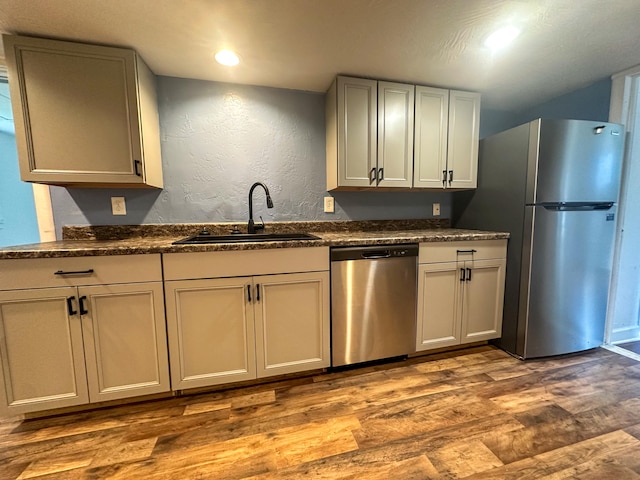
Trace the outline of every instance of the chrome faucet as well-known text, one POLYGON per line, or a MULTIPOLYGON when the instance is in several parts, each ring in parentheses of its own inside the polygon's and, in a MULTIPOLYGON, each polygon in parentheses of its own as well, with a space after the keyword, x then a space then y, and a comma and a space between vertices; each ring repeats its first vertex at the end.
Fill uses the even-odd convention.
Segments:
POLYGON ((247 231, 250 235, 251 234, 257 233, 258 230, 263 230, 265 226, 261 216, 261 225, 255 225, 253 218, 253 212, 252 195, 254 190, 257 186, 261 186, 265 191, 267 208, 273 208, 273 204, 268 188, 264 184, 260 182, 255 182, 251 187, 249 191, 249 197, 248 201, 249 205, 249 218, 248 222, 247 231))

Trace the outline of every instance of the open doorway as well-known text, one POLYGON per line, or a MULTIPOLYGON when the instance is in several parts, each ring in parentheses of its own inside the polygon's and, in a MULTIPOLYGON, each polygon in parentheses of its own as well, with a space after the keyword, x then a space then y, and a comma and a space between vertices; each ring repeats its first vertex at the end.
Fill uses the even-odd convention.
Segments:
POLYGON ((617 235, 605 337, 606 344, 620 353, 640 358, 640 274, 640 202, 640 130, 640 66, 612 76, 610 121, 623 124, 626 128, 626 144, 621 187, 617 235))

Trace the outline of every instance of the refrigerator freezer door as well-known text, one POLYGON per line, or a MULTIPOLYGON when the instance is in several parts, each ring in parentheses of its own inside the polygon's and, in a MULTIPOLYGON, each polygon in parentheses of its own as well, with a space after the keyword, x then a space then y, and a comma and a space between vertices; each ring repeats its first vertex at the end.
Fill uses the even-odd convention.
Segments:
POLYGON ((576 120, 552 120, 542 119, 540 123, 537 177, 537 187, 534 199, 528 199, 527 203, 562 202, 616 202, 618 198, 624 137, 624 130, 622 126, 610 123, 576 120))
POLYGON ((530 291, 528 301, 521 303, 520 319, 526 321, 523 357, 530 358, 570 353, 600 346, 603 341, 608 292, 611 270, 616 208, 587 210, 560 210, 549 207, 525 207, 533 210, 533 240, 530 255, 529 268, 525 268, 522 286, 530 291))

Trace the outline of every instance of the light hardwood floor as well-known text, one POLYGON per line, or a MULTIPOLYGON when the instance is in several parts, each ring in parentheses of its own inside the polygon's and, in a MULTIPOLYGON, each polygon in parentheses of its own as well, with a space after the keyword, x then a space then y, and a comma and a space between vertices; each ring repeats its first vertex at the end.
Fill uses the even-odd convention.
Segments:
POLYGON ((640 478, 640 362, 600 349, 577 355, 522 362, 493 347, 486 346, 393 363, 242 388, 20 422, 0 422, 0 478, 74 479, 78 478, 175 479, 398 479, 622 479, 640 478))

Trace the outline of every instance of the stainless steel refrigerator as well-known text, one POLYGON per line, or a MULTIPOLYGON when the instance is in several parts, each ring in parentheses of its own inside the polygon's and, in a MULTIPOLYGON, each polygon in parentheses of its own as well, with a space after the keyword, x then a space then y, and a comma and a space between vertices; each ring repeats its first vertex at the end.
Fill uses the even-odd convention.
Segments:
POLYGON ((496 229, 510 232, 507 264, 503 329, 498 345, 520 358, 534 358, 580 351, 600 346, 603 342, 605 321, 612 262, 618 197, 624 144, 624 129, 621 125, 592 121, 539 119, 484 139, 480 143, 478 187, 469 198, 454 199, 455 225, 462 228, 496 229))

